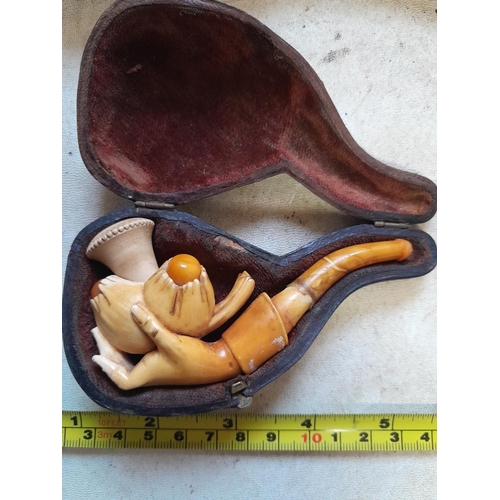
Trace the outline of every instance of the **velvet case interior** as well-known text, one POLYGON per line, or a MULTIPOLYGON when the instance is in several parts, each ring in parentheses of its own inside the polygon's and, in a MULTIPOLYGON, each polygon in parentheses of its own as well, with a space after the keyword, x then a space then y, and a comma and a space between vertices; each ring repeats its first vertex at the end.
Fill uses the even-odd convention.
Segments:
POLYGON ((344 212, 363 219, 417 223, 430 219, 436 210, 436 186, 426 178, 389 167, 371 157, 358 146, 349 134, 318 77, 304 59, 279 37, 253 18, 224 4, 200 1, 127 1, 115 3, 98 23, 89 39, 82 62, 78 96, 78 121, 80 148, 89 171, 108 188, 128 199, 179 204, 286 171, 318 195, 344 212))

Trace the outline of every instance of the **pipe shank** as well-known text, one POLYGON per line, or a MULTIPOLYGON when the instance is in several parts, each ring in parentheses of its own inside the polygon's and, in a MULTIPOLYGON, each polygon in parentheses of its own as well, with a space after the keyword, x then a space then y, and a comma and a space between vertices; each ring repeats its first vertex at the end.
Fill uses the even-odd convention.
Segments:
POLYGON ((288 343, 288 338, 285 328, 278 312, 266 293, 261 293, 233 325, 226 330, 222 338, 237 361, 242 371, 246 374, 250 374, 274 355, 283 349, 288 343))
POLYGON ((339 280, 350 272, 360 268, 379 263, 395 260, 400 261, 406 259, 412 252, 412 246, 409 241, 401 239, 389 241, 375 242, 356 245, 344 248, 329 254, 318 261, 295 280, 284 290, 271 299, 281 318, 288 334, 302 316, 306 312, 339 280))

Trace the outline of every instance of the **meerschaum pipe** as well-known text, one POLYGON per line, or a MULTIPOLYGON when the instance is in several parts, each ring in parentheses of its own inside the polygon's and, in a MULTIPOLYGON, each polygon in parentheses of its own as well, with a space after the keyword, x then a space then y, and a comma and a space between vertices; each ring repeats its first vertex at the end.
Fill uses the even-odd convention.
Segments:
POLYGON ((88 245, 87 256, 104 264, 118 275, 108 277, 96 283, 91 292, 91 304, 100 333, 117 349, 132 354, 144 354, 154 349, 155 345, 136 324, 130 311, 133 305, 138 304, 156 312, 157 318, 164 327, 176 333, 201 338, 217 328, 234 315, 245 303, 253 291, 255 283, 246 271, 239 274, 232 289, 223 301, 216 304, 214 291, 205 269, 193 256, 183 254, 170 258, 158 269, 153 250, 151 238, 154 222, 148 219, 134 218, 121 221, 100 232, 88 245))
POLYGON ((158 348, 146 354, 134 368, 124 355, 110 344, 97 327, 92 332, 97 342, 100 354, 92 358, 119 387, 126 390, 143 386, 160 385, 192 385, 213 383, 229 379, 240 373, 250 374, 288 344, 288 334, 300 319, 323 295, 337 281, 351 271, 373 264, 394 260, 404 260, 412 253, 412 246, 407 240, 396 240, 355 245, 332 253, 321 259, 272 299, 263 292, 224 334, 220 340, 210 343, 191 337, 174 333, 163 326, 152 310, 140 303, 133 305, 130 311, 135 322, 158 348))

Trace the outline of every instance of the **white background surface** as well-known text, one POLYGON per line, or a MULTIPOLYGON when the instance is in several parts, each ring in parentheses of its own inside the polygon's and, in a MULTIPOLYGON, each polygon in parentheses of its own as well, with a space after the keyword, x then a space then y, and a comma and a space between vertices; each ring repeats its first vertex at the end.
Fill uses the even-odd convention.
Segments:
MULTIPOLYGON (((436 6, 434 1, 347 0, 343 1, 246 0, 225 2, 256 17, 298 50, 318 73, 351 134, 366 151, 387 164, 424 175, 436 182, 436 6)), ((255 498, 430 499, 436 497, 436 453, 354 453, 298 454, 218 452, 63 450, 63 497, 68 499, 89 498, 118 499, 191 498, 196 499, 255 498)), ((258 393, 248 411, 273 413, 434 412, 436 408, 436 270, 425 277, 373 285, 355 292, 339 307, 303 358, 289 371, 258 393)), ((343 225, 347 219, 291 179, 281 176, 181 207, 185 210, 224 230, 271 252, 283 254, 343 225)), ((129 203, 108 192, 87 171, 78 152, 75 115, 77 82, 81 54, 91 30, 101 13, 112 3, 108 0, 88 2, 63 0, 63 201, 63 276, 69 249, 77 233, 93 220, 129 203)), ((77 385, 63 356, 62 409, 99 410, 77 385)), ((437 217, 420 227, 436 239, 437 217)))

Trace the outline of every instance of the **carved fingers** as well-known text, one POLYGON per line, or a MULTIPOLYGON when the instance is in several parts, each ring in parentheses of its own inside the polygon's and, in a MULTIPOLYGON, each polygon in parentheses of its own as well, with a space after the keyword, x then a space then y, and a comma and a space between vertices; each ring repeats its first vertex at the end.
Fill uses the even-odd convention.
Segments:
POLYGON ((182 341, 180 336, 171 332, 163 326, 161 324, 146 307, 136 304, 131 307, 131 313, 133 318, 139 327, 156 345, 159 349, 170 355, 178 355, 181 348, 182 341))
MULTIPOLYGON (((114 363, 123 367, 126 371, 130 371, 133 367, 133 365, 125 354, 121 351, 115 348, 106 338, 99 329, 98 327, 94 328, 91 331, 96 341, 100 356, 114 363)), ((95 358, 98 356, 94 356, 93 359, 95 362, 95 358)))
POLYGON ((214 314, 206 331, 202 334, 205 335, 215 330, 237 313, 249 298, 253 291, 255 286, 255 282, 248 273, 245 271, 238 275, 237 279, 232 289, 223 301, 216 304, 214 314))
POLYGON ((92 358, 95 363, 99 365, 102 369, 115 384, 120 388, 125 390, 129 389, 128 376, 128 371, 122 366, 116 363, 108 358, 100 355, 96 355, 92 358))
POLYGON ((91 331, 96 341, 98 348, 100 354, 92 357, 93 361, 102 368, 102 369, 117 386, 123 389, 129 389, 128 372, 133 369, 133 364, 128 360, 125 354, 113 347, 107 340, 97 327, 91 330, 91 331))
POLYGON ((223 341, 208 343, 196 338, 172 333, 162 326, 156 318, 144 307, 136 304, 131 311, 134 319, 140 327, 157 345, 158 349, 145 355, 131 373, 135 377, 136 373, 147 379, 146 385, 163 385, 167 384, 184 385, 190 385, 210 383, 228 379, 240 372, 239 366, 223 341))

